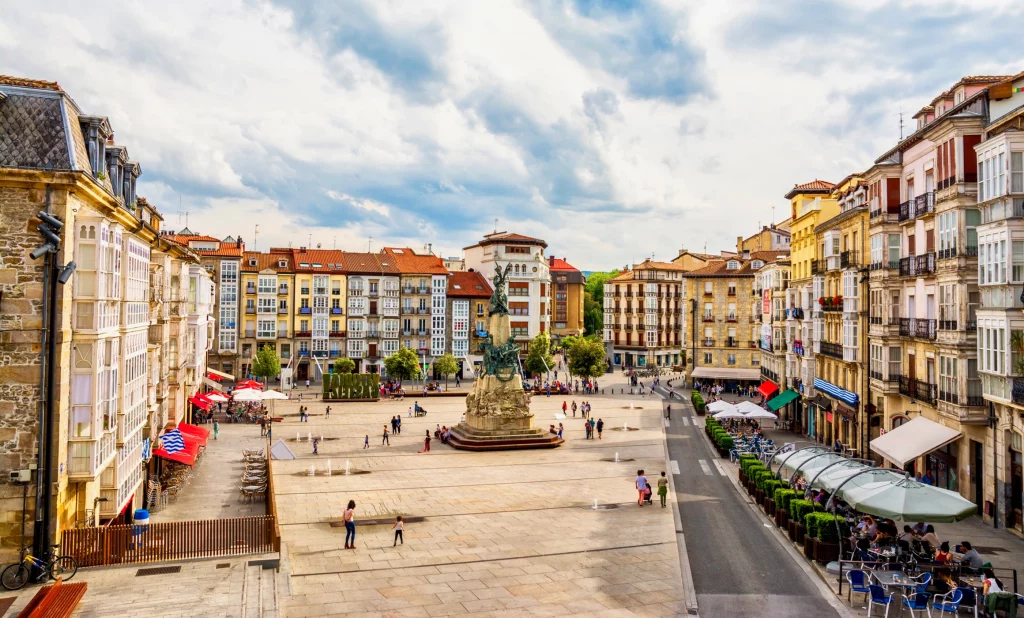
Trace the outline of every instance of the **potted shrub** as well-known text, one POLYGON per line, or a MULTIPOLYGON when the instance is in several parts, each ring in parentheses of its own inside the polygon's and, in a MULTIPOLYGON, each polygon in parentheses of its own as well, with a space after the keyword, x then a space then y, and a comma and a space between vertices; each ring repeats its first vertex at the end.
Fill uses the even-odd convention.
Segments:
POLYGON ((805 514, 803 520, 805 523, 805 534, 803 544, 803 554, 809 559, 813 560, 816 541, 817 530, 819 521, 816 516, 816 513, 812 510, 805 514))
POLYGON ((789 520, 788 529, 789 535, 792 541, 798 544, 802 544, 805 536, 806 526, 804 519, 805 515, 813 511, 813 504, 810 500, 798 499, 790 499, 788 512, 789 520))
POLYGON ((767 471, 764 465, 760 462, 755 462, 747 466, 747 474, 746 487, 748 494, 753 495, 756 488, 756 475, 762 471, 767 471))
POLYGON ((845 520, 830 513, 822 512, 814 512, 807 515, 808 521, 815 518, 815 540, 813 554, 813 559, 822 564, 826 564, 839 559, 840 554, 841 540, 848 532, 845 520))
POLYGON ((740 468, 739 473, 739 481, 741 485, 746 485, 747 476, 746 469, 747 471, 748 462, 758 461, 753 454, 745 453, 738 456, 740 468))
POLYGON ((705 415, 705 404, 703 399, 699 391, 693 390, 692 392, 691 401, 697 415, 705 415))
POLYGON ((763 483, 763 487, 765 494, 763 502, 764 510, 769 517, 774 517, 776 506, 774 496, 776 490, 782 486, 782 481, 773 478, 771 478, 763 483))
POLYGON ((775 519, 778 526, 783 529, 787 529, 788 521, 789 502, 796 496, 796 491, 785 487, 779 487, 775 492, 774 498, 776 509, 775 519))
POLYGON ((729 458, 730 452, 734 445, 734 441, 732 437, 726 433, 724 433, 719 436, 718 442, 719 452, 722 458, 729 458))

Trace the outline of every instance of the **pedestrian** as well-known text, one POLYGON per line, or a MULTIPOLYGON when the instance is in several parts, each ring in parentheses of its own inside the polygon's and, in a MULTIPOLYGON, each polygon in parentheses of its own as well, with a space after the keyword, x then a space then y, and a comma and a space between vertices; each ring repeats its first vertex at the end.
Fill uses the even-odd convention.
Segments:
POLYGON ((266 428, 266 437, 270 440, 272 436, 271 434, 272 430, 272 422, 268 420, 268 422, 266 428))
POLYGON ((369 440, 368 433, 365 437, 364 442, 364 449, 369 449, 369 440))
POLYGON ((401 419, 400 415, 396 415, 396 428, 395 433, 400 435, 401 431, 401 419))
POLYGON ((658 480, 658 495, 659 495, 662 508, 666 508, 666 503, 668 487, 668 482, 665 471, 661 471, 661 476, 658 480))
POLYGON ((577 408, 577 404, 574 399, 571 406, 571 407, 574 419, 576 416, 577 408))
POLYGON ((590 425, 591 429, 591 433, 592 437, 596 434, 596 422, 593 418, 589 418, 588 423, 590 425))
POLYGON ((604 425, 604 421, 603 420, 599 418, 596 425, 598 435, 598 439, 602 439, 602 434, 604 425))
POLYGON ((389 445, 389 434, 387 426, 385 424, 383 431, 382 441, 382 445, 386 444, 389 445))
POLYGON ((396 546, 400 541, 404 546, 404 540, 403 533, 404 527, 403 516, 397 516, 395 522, 393 526, 393 530, 395 530, 395 537, 393 546, 396 546))
POLYGON ((305 384, 306 388, 308 389, 310 385, 310 380, 308 379, 306 379, 305 384))
POLYGON ((331 410, 331 406, 327 406, 325 414, 326 419, 327 418, 329 418, 331 410))
POLYGON ((670 420, 671 416, 671 406, 669 403, 666 408, 666 413, 665 418, 670 420))
POLYGON ((318 455, 318 450, 319 438, 315 437, 314 437, 312 442, 313 452, 314 455, 318 455))
POLYGON ((430 446, 431 438, 429 429, 425 431, 424 449, 418 452, 421 453, 430 452, 430 446))
POLYGON ((638 501, 638 505, 642 508, 643 502, 647 487, 647 480, 644 474, 644 469, 637 470, 637 476, 635 482, 636 488, 638 491, 639 496, 638 501))
POLYGON ((557 436, 562 439, 563 433, 563 424, 559 423, 558 427, 557 436))
POLYGON ((591 439, 591 430, 589 422, 585 421, 584 425, 585 427, 585 439, 591 439))
POLYGON ((213 431, 215 440, 217 440, 219 435, 220 427, 218 420, 214 419, 213 424, 213 431))
POLYGON ((458 376, 456 376, 456 387, 459 388, 460 386, 460 377, 458 376))
POLYGON ((562 409, 563 417, 566 413, 568 408, 566 401, 563 400, 562 409))
POLYGON ((261 436, 265 436, 267 432, 266 428, 266 424, 265 417, 261 416, 259 419, 259 423, 261 432, 261 436))
POLYGON ((343 519, 346 530, 345 549, 355 549, 355 531, 354 511, 356 504, 354 500, 349 500, 347 509, 344 512, 343 519))

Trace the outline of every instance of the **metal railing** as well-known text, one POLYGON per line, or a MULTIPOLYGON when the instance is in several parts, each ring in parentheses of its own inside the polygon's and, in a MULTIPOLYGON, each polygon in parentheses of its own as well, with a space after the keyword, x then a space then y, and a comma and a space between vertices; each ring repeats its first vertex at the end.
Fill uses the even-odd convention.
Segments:
POLYGON ((843 359, 843 350, 841 344, 823 341, 821 341, 820 346, 819 353, 831 357, 839 359, 843 359))
POLYGON ((842 268, 856 267, 860 264, 859 255, 859 251, 855 250, 848 251, 845 251, 840 254, 840 263, 842 268))

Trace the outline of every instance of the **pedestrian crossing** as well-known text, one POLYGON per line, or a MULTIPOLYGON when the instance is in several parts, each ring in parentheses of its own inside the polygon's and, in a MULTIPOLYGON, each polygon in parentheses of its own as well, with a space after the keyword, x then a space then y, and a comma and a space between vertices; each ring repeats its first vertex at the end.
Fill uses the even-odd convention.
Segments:
POLYGON ((699 458, 698 462, 701 468, 705 475, 712 476, 713 473, 707 461, 699 458))
POLYGON ((677 475, 681 473, 678 461, 674 460, 670 460, 670 466, 672 474, 677 475))

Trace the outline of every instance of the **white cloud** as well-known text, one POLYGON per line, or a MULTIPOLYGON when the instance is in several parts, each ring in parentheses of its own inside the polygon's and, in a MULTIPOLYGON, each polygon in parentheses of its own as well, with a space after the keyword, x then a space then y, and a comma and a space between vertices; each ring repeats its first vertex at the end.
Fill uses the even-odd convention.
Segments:
POLYGON ((349 195, 337 192, 333 190, 326 191, 328 196, 336 201, 342 202, 361 210, 379 214, 385 217, 390 217, 390 210, 388 205, 373 200, 356 198, 349 195))

